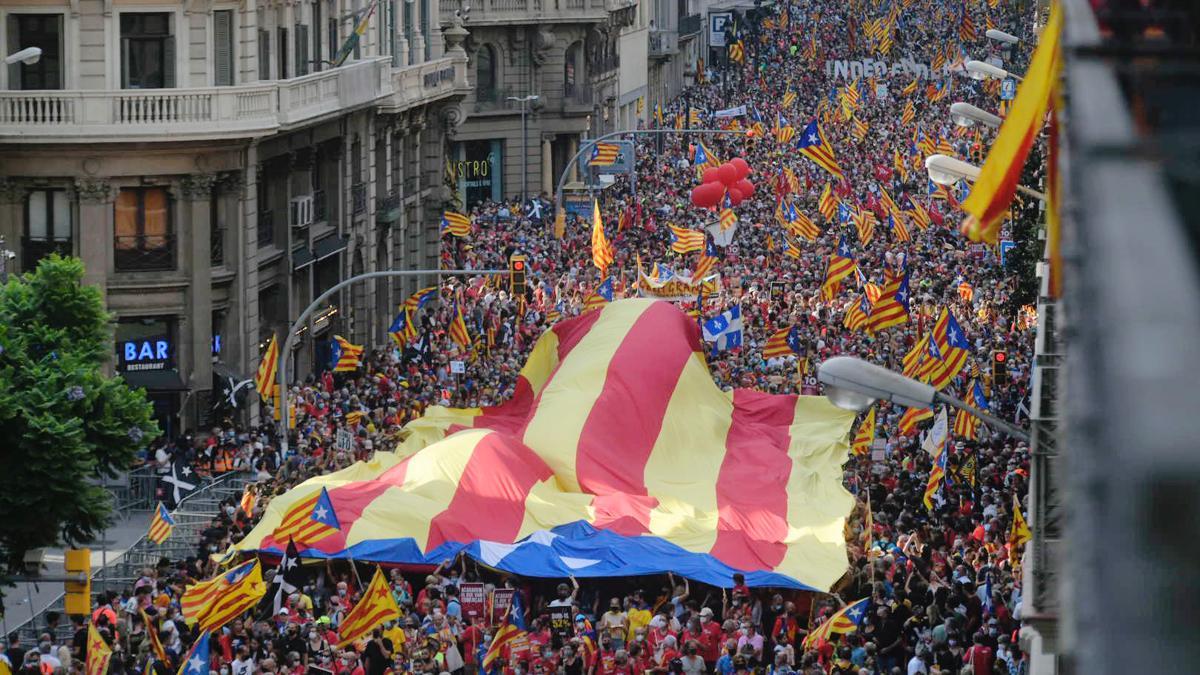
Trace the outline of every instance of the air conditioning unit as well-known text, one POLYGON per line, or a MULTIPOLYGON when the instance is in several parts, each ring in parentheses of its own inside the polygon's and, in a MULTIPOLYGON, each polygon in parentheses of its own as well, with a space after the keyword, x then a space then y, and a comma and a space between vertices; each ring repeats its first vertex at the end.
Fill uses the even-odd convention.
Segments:
POLYGON ((291 227, 296 228, 307 227, 313 224, 314 219, 313 194, 291 198, 289 213, 289 223, 291 227))

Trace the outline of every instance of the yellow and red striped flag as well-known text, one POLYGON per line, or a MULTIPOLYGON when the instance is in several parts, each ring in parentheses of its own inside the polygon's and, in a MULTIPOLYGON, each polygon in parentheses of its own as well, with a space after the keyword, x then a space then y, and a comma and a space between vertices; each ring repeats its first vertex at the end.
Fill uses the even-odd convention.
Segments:
POLYGON ((816 647, 821 640, 828 640, 831 635, 835 633, 842 634, 855 632, 867 616, 871 598, 867 597, 847 605, 811 631, 804 639, 802 645, 805 650, 816 647))
POLYGON ((592 152, 589 161, 589 165, 596 166, 612 166, 617 162, 620 152, 620 145, 613 143, 607 143, 601 142, 593 145, 592 152))
POLYGON ((859 241, 861 246, 865 247, 869 245, 873 239, 875 221, 873 213, 864 209, 856 208, 852 214, 851 219, 856 229, 859 241))
POLYGON ((993 246, 997 244, 1001 224, 1013 200, 1025 162, 1046 116, 1052 94, 1056 87, 1061 63, 1059 48, 1062 19, 1061 3, 1052 3, 1049 17, 1024 79, 1018 88, 1011 110, 1004 120, 968 198, 962 204, 962 209, 970 215, 962 223, 962 232, 972 241, 981 241, 993 246))
POLYGON ((946 474, 947 460, 949 453, 944 447, 934 459, 924 492, 923 497, 923 502, 927 509, 932 511, 933 507, 933 496, 937 493, 946 474))
POLYGON ((839 241, 839 245, 830 256, 825 277, 820 290, 822 298, 827 301, 832 300, 840 287, 841 280, 853 273, 857 268, 853 254, 847 244, 845 236, 842 236, 839 241))
POLYGON ((279 350, 275 334, 272 334, 266 349, 261 358, 255 378, 255 386, 257 391, 264 400, 268 399, 274 396, 278 386, 276 379, 277 369, 279 358, 279 350))
POLYGON ((593 264, 604 274, 614 260, 613 246, 606 237, 599 207, 598 201, 594 199, 593 218, 593 228, 591 242, 593 264))
POLYGON ((274 531, 272 536, 277 542, 284 543, 292 539, 297 545, 312 545, 340 531, 341 527, 331 498, 326 488, 322 487, 321 491, 316 491, 306 498, 294 504, 284 515, 279 525, 274 531))
POLYGON ((914 435, 917 430, 916 426, 919 422, 933 418, 933 413, 931 409, 927 408, 908 408, 902 416, 898 424, 899 429, 902 435, 909 436, 914 435))
POLYGON ((876 407, 872 406, 860 423, 856 434, 851 444, 853 454, 860 456, 870 455, 871 447, 875 439, 876 431, 876 423, 875 419, 876 413, 876 407))
POLYGON ((818 124, 818 120, 813 120, 801 134, 796 146, 800 154, 812 160, 819 166, 841 180, 845 179, 843 171, 837 161, 832 145, 828 143, 818 124))
POLYGON ((905 273, 888 280, 885 284, 878 300, 873 304, 868 324, 868 332, 873 334, 883 329, 908 323, 909 317, 909 275, 905 273))
POLYGON ((149 639, 152 651, 155 657, 161 662, 166 664, 170 663, 166 650, 159 635, 159 628, 156 622, 151 620, 144 610, 138 609, 139 613, 145 626, 146 633, 149 639))
MULTIPOLYGON (((666 571, 697 555, 733 568, 770 571, 812 588, 830 588, 845 572, 848 546, 841 527, 854 499, 840 488, 854 415, 817 396, 776 395, 747 389, 721 391, 699 354, 696 323, 675 304, 646 298, 616 299, 602 309, 555 323, 537 342, 515 380, 513 398, 492 407, 455 409, 431 405, 398 450, 406 460, 356 464, 354 480, 331 482, 322 476, 273 498, 267 517, 236 545, 236 551, 283 550, 269 534, 287 508, 326 484, 335 504, 354 504, 338 512, 345 538, 330 538, 319 546, 345 559, 345 551, 384 550, 382 563, 408 564, 438 547, 481 541, 522 545, 521 523, 533 518, 569 543, 573 536, 558 526, 583 521, 600 532, 622 531, 642 570, 666 571), (703 495, 715 495, 714 517, 648 527, 656 502, 700 512, 703 495), (680 472, 674 453, 686 447, 690 464, 706 471, 680 472), (695 410, 706 410, 705 424, 696 424, 695 410), (410 540, 414 546, 395 547, 395 540, 410 540), (813 536, 790 537, 797 530, 811 531, 813 536), (655 553, 670 543, 671 556, 655 553), (830 452, 803 453, 814 446, 830 452), (736 490, 717 489, 719 485, 738 485, 736 490)), ((732 331, 742 332, 741 315, 731 310, 705 323, 729 342, 732 331)), ((615 574, 632 574, 632 563, 608 556, 601 564, 615 574)))
POLYGON ((398 620, 401 616, 400 611, 382 568, 377 567, 374 576, 362 596, 338 626, 338 649, 344 648, 368 636, 375 628, 388 621, 398 620))
POLYGON ((175 521, 164 505, 160 502, 155 510, 147 535, 147 538, 154 543, 160 545, 169 538, 175 525, 175 521))
POLYGON ((471 344, 471 338, 460 305, 456 302, 453 311, 453 316, 448 331, 451 339, 463 349, 468 349, 471 344))
POLYGON ((903 126, 907 126, 911 124, 915 121, 915 108, 912 101, 910 99, 906 104, 901 117, 901 123, 903 126))
POLYGON ((818 210, 829 222, 836 218, 837 214, 839 199, 833 195, 832 191, 831 184, 827 181, 819 198, 818 205, 818 210))
POLYGON ((781 101, 782 107, 787 108, 791 106, 797 99, 797 94, 792 91, 786 91, 781 101))
POLYGON ((673 225, 669 225, 671 241, 671 250, 680 254, 686 254, 695 251, 704 251, 706 245, 704 232, 673 225))
POLYGON ((200 631, 212 631, 220 628, 230 621, 256 605, 267 589, 262 579, 260 566, 257 560, 251 560, 223 574, 190 587, 185 591, 181 601, 182 612, 187 619, 196 621, 200 631))
POLYGON ((870 312, 870 302, 865 293, 859 300, 852 303, 847 307, 843 322, 843 326, 850 330, 864 330, 867 324, 870 312))
POLYGON ((772 358, 784 356, 790 354, 797 353, 794 347, 799 345, 800 333, 795 327, 786 327, 777 331, 770 336, 764 346, 762 354, 764 358, 772 358))
POLYGON ((721 230, 724 231, 737 224, 738 220, 736 214, 729 208, 724 208, 720 210, 718 221, 721 230))
POLYGON ((353 372, 361 366, 362 357, 365 350, 364 345, 354 345, 342 336, 334 335, 332 343, 330 359, 330 366, 334 372, 353 372))
POLYGON ((450 211, 445 211, 440 226, 440 234, 448 233, 456 237, 462 238, 469 236, 471 227, 471 221, 470 217, 464 214, 450 211))

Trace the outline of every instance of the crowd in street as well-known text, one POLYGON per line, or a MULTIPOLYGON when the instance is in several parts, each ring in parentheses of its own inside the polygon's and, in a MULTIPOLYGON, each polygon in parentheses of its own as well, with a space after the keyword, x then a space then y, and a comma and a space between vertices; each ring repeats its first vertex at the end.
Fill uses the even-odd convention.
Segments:
MULTIPOLYGON (((283 607, 230 623, 212 642, 209 670, 220 675, 324 672, 353 674, 477 672, 495 628, 464 614, 457 587, 467 581, 514 585, 525 600, 530 637, 491 668, 495 672, 594 675, 657 673, 1022 673, 1026 667, 1018 639, 1022 599, 1019 559, 1008 540, 1013 500, 1028 493, 1029 448, 983 427, 978 438, 952 438, 946 478, 928 509, 922 502, 932 462, 917 433, 900 433, 901 408, 882 404, 876 418, 878 443, 871 454, 848 459, 844 483, 859 501, 847 525, 849 572, 832 594, 783 593, 748 588, 735 577, 724 590, 669 577, 558 583, 501 578, 458 559, 427 575, 391 571, 393 592, 405 615, 360 644, 337 649, 337 628, 371 572, 329 565, 284 601, 283 607), (852 632, 804 642, 809 632, 844 605, 870 597, 869 616, 852 632), (571 607, 572 627, 550 626, 549 609, 571 607)), ((828 59, 879 57, 862 31, 866 19, 885 16, 891 5, 806 0, 777 8, 769 22, 744 26, 745 64, 721 64, 664 110, 664 125, 695 108, 709 127, 712 111, 746 104, 742 130, 759 120, 768 133, 704 138, 705 148, 723 160, 742 156, 753 169, 754 194, 734 208, 739 220, 732 243, 720 250, 718 289, 695 308, 704 319, 739 305, 746 331, 742 347, 706 355, 716 384, 779 393, 808 393, 816 364, 833 355, 855 355, 895 370, 944 309, 951 310, 972 344, 970 363, 948 390, 961 395, 974 378, 985 384, 992 412, 1013 420, 1028 397, 1033 338, 1028 313, 1016 301, 1020 278, 994 251, 969 245, 957 230, 956 197, 932 198, 913 132, 938 140, 941 152, 977 159, 991 132, 957 127, 947 114, 950 102, 964 100, 990 111, 999 105, 997 88, 956 74, 948 78, 950 93, 939 100, 927 81, 905 93, 911 74, 860 80, 856 120, 866 123, 865 135, 837 113, 847 80, 832 80, 823 65, 828 59), (927 230, 910 223, 907 242, 878 225, 872 242, 861 246, 853 226, 820 216, 818 200, 828 182, 845 203, 878 210, 880 190, 924 204, 933 221, 927 230), (873 334, 843 326, 846 309, 903 258, 913 291, 908 323, 873 334), (799 132, 818 112, 846 179, 840 182, 771 134, 781 115, 799 132), (832 302, 819 294, 830 253, 843 235, 849 239, 862 277, 848 279, 832 302), (823 230, 812 242, 795 239, 797 258, 774 214, 782 193, 823 230), (788 356, 765 358, 762 349, 772 332, 798 326, 802 348, 788 356), (1007 384, 992 386, 988 354, 1002 348, 1009 356, 1007 384), (798 178, 785 191, 784 168, 798 178)), ((372 345, 359 372, 319 375, 295 387, 294 452, 281 458, 274 424, 251 428, 218 425, 207 433, 158 444, 148 458, 165 473, 181 457, 203 472, 253 470, 256 480, 242 501, 230 500, 203 533, 194 555, 149 569, 125 592, 104 598, 91 618, 116 651, 109 672, 175 672, 196 636, 179 612, 185 586, 217 571, 213 557, 250 531, 271 498, 310 477, 337 470, 394 444, 405 424, 433 405, 476 407, 504 402, 533 343, 554 321, 577 315, 603 278, 591 262, 591 219, 569 218, 563 238, 556 238, 548 202, 539 219, 514 202, 472 204, 470 237, 443 239, 443 266, 470 269, 502 269, 513 252, 529 258, 528 293, 512 298, 506 282, 486 277, 448 281, 416 317, 419 338, 406 345, 372 345), (461 304, 474 346, 456 346, 448 332, 454 300, 461 304), (156 659, 146 631, 158 631, 171 663, 156 659), (350 448, 334 444, 339 429, 353 433, 350 448)), ((689 203, 689 190, 699 182, 693 160, 699 137, 681 133, 638 144, 636 196, 623 178, 605 192, 601 213, 616 254, 610 273, 616 297, 636 297, 637 266, 659 264, 687 274, 699 255, 671 253, 667 223, 700 230, 716 216, 689 203)), ((978 32, 970 57, 990 50, 982 36, 987 21, 1021 36, 1023 26, 1005 3, 962 6, 920 0, 903 4, 888 60, 960 61, 961 12, 968 12, 978 32)), ((85 655, 84 617, 71 617, 74 639, 57 643, 52 629, 35 645, 9 640, 5 653, 13 671, 50 673, 80 668, 85 655)), ((1021 64, 1024 47, 1003 58, 1021 64)))

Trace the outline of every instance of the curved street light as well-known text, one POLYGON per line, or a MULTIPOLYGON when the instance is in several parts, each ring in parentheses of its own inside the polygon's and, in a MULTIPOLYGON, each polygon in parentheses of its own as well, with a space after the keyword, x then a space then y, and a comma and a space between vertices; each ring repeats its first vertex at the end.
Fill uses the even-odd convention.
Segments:
POLYGON ((1019 440, 1029 441, 1029 434, 1022 429, 971 406, 956 398, 938 391, 932 386, 922 383, 880 366, 852 357, 840 356, 828 359, 818 366, 818 380, 825 385, 825 394, 832 404, 840 408, 861 412, 877 400, 883 400, 907 407, 932 408, 935 403, 942 403, 974 415, 994 429, 1019 440))
POLYGON ((970 127, 977 123, 993 128, 998 128, 1004 120, 997 115, 983 110, 973 105, 963 102, 955 102, 950 107, 951 118, 959 126, 970 127))
POLYGON ((1004 79, 1010 77, 1018 81, 1022 81, 1021 77, 1004 69, 982 61, 974 60, 967 60, 964 65, 971 78, 980 81, 988 79, 1004 79))
MULTIPOLYGON (((934 154, 925 159, 925 163, 929 178, 933 182, 940 185, 952 185, 963 179, 974 182, 978 179, 981 171, 980 167, 946 155, 934 154)), ((1046 202, 1046 195, 1042 192, 1018 184, 1016 190, 1026 195, 1046 202)))
POLYGON ((1017 44, 1021 41, 1018 37, 1003 31, 996 29, 988 29, 985 33, 986 37, 995 41, 1007 44, 1017 44))

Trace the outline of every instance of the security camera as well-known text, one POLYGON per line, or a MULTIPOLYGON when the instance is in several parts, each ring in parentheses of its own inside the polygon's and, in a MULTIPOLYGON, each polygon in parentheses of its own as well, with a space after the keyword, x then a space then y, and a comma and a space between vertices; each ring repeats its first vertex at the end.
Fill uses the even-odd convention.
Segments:
POLYGON ((4 62, 8 65, 12 65, 18 62, 27 65, 31 65, 35 64, 39 61, 42 54, 42 49, 38 47, 30 47, 21 50, 6 57, 4 62))

